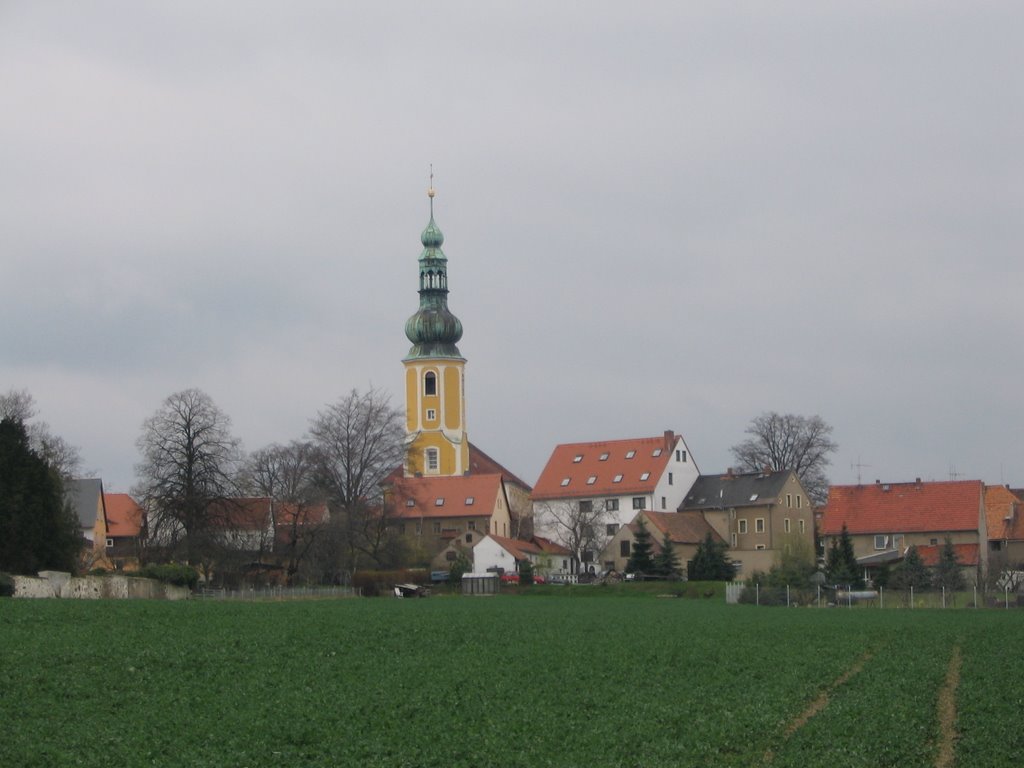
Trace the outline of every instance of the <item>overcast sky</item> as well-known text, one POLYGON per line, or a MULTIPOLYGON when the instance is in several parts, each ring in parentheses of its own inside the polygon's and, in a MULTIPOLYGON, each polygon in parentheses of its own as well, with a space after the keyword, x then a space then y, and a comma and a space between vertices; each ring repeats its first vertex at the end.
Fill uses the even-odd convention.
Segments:
POLYGON ((820 416, 834 426, 833 482, 865 481, 964 478, 1024 485, 1024 151, 1024 5, 1019 2, 526 3, 34 2, 0 2, 0 390, 29 389, 53 430, 80 448, 85 462, 115 492, 133 485, 140 425, 172 392, 198 386, 221 406, 248 450, 303 436, 314 413, 353 388, 380 387, 401 404, 404 322, 416 309, 419 235, 428 220, 428 166, 435 166, 436 219, 446 238, 452 310, 464 324, 469 434, 475 443, 533 484, 556 443, 682 433, 702 472, 724 471, 751 418, 769 410, 820 416))

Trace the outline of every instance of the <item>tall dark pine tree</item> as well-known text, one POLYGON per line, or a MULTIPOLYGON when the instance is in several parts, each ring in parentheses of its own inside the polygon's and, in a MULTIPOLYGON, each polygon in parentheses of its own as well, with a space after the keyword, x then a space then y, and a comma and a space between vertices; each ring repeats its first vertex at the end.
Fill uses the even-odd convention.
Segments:
POLYGON ((78 521, 65 502, 62 484, 57 471, 32 449, 25 426, 14 418, 5 418, 0 423, 0 571, 28 574, 47 569, 73 571, 81 544, 78 521))
POLYGON ((948 591, 955 591, 964 589, 965 583, 964 579, 954 546, 950 537, 946 537, 944 545, 940 551, 939 557, 934 576, 934 585, 938 588, 944 588, 948 591))
POLYGON ((635 535, 630 557, 626 566, 626 572, 636 574, 654 574, 654 564, 652 556, 651 536, 647 529, 644 517, 641 515, 638 520, 638 527, 635 535))
POLYGON ((912 545, 907 551, 902 562, 893 571, 889 579, 891 587, 895 589, 925 589, 931 586, 932 580, 931 575, 921 558, 916 546, 912 545))
POLYGON ((653 558, 654 573, 664 579, 670 579, 679 575, 679 565, 673 542, 666 531, 663 537, 661 544, 661 551, 653 558))
POLYGON ((731 562, 727 554, 727 545, 722 541, 717 541, 709 531, 703 541, 698 544, 697 549, 693 558, 688 565, 688 579, 698 581, 731 581, 735 576, 737 568, 735 563, 731 562))
POLYGON ((839 540, 833 540, 828 552, 826 560, 826 578, 830 584, 847 585, 856 588, 862 587, 863 583, 853 547, 852 540, 844 522, 839 540))

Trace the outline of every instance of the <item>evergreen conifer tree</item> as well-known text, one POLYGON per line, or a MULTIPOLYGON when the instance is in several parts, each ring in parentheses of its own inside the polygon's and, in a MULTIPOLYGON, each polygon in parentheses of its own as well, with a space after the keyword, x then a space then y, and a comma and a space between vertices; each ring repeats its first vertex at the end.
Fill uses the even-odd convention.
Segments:
POLYGON ((954 546, 950 537, 946 537, 943 548, 941 549, 934 577, 934 583, 937 588, 944 588, 948 591, 962 590, 965 585, 964 579, 954 546))
POLYGON ((674 545, 666 531, 663 537, 661 544, 661 550, 653 559, 654 571, 660 578, 667 579, 671 579, 679 575, 679 568, 678 557, 675 552, 674 545))
POLYGON ((56 470, 31 448, 28 434, 23 423, 15 418, 4 418, 0 423, 0 532, 0 570, 21 574, 30 574, 47 569, 74 571, 81 544, 78 520, 64 500, 62 483, 56 470))
POLYGON ((534 584, 534 570, 533 563, 528 559, 519 560, 519 572, 520 584, 525 585, 530 585, 534 584))
POLYGON ((637 521, 638 528, 635 534, 630 556, 626 566, 626 573, 653 575, 654 563, 652 557, 651 537, 646 525, 645 518, 641 514, 637 521))
POLYGON ((723 542, 716 541, 710 531, 703 541, 698 544, 695 554, 688 566, 688 576, 689 580, 712 581, 730 581, 736 576, 736 565, 731 562, 727 554, 727 545, 723 542))
POLYGON ((889 581, 892 588, 897 589, 923 589, 929 587, 932 582, 931 574, 921 559, 916 546, 912 545, 907 551, 902 562, 892 571, 889 581))
POLYGON ((844 522, 839 540, 833 540, 828 552, 826 563, 826 577, 829 583, 834 584, 848 585, 854 588, 863 587, 863 582, 854 552, 852 541, 844 522))

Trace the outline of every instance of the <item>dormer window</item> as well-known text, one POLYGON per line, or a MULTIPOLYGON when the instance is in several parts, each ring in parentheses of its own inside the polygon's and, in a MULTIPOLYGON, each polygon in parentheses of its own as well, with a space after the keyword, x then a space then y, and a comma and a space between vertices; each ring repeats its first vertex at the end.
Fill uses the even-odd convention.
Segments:
POLYGON ((581 454, 576 454, 574 457, 573 462, 575 463, 579 463, 583 460, 583 455, 581 454))
POLYGON ((428 396, 432 396, 437 394, 437 383, 436 374, 432 371, 426 373, 424 377, 424 394, 428 396))
POLYGON ((652 451, 652 457, 658 457, 662 454, 662 450, 661 448, 657 448, 652 451))
POLYGON ((648 472, 643 472, 640 477, 641 481, 647 481, 650 477, 650 473, 648 472))
POLYGON ((468 496, 465 501, 465 505, 470 506, 474 504, 476 499, 472 496, 468 496))
POLYGON ((634 450, 628 450, 625 456, 626 459, 632 459, 636 456, 636 451, 634 450))
POLYGON ((616 474, 613 479, 613 483, 619 483, 623 480, 623 475, 621 474, 616 474))
POLYGON ((601 461, 607 461, 609 457, 609 453, 605 452, 600 454, 599 459, 601 461))
POLYGON ((595 483, 597 478, 596 475, 592 475, 588 477, 587 481, 586 481, 588 485, 591 485, 595 483))
POLYGON ((435 506, 440 507, 444 505, 445 501, 444 497, 439 497, 435 499, 435 506))
POLYGON ((568 486, 570 482, 570 478, 566 477, 567 478, 563 478, 561 482, 561 486, 564 487, 568 486))

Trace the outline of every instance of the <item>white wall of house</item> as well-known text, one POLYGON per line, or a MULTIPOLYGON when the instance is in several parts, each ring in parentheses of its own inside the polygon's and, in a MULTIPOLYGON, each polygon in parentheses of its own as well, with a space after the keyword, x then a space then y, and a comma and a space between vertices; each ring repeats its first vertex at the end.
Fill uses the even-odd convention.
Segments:
POLYGON ((506 572, 516 572, 516 561, 513 555, 509 552, 490 536, 484 536, 473 548, 473 572, 478 573, 484 573, 493 568, 502 568, 506 572))

